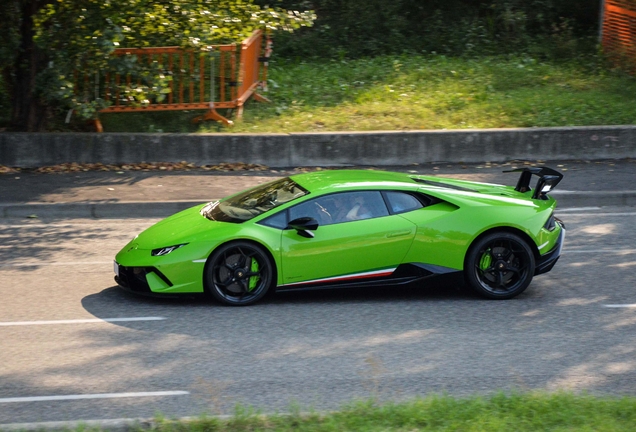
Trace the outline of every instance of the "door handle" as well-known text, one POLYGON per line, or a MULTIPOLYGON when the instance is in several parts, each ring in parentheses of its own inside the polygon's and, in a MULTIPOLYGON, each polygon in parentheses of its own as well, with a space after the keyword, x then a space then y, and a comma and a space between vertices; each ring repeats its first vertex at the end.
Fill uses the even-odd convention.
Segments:
POLYGON ((412 231, 410 230, 407 230, 403 231, 397 231, 389 233, 385 236, 388 238, 398 237, 407 235, 411 234, 412 231))

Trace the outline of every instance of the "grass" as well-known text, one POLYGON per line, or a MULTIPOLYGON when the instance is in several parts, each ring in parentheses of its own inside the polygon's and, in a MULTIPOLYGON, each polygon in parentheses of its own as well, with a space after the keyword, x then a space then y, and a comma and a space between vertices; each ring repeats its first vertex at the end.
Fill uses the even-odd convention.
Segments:
POLYGON ((487 57, 475 59, 452 58, 438 55, 411 55, 335 61, 273 62, 269 71, 269 90, 265 95, 272 100, 271 104, 248 101, 242 118, 230 130, 209 122, 198 127, 190 122, 197 112, 183 112, 106 114, 102 118, 106 132, 207 132, 276 133, 330 131, 406 130, 611 125, 636 124, 636 79, 620 72, 601 67, 595 59, 561 62, 544 62, 528 57, 487 57))
POLYGON ((185 422, 157 419, 151 430, 164 432, 181 431, 326 431, 332 432, 361 431, 464 431, 504 432, 545 431, 633 431, 636 426, 636 397, 604 398, 566 393, 547 394, 543 393, 516 394, 508 395, 501 393, 490 397, 455 398, 448 396, 432 396, 403 403, 395 403, 380 405, 370 401, 352 404, 339 411, 323 414, 313 413, 301 414, 297 411, 287 415, 262 416, 252 411, 239 408, 231 418, 202 417, 196 420, 185 422))

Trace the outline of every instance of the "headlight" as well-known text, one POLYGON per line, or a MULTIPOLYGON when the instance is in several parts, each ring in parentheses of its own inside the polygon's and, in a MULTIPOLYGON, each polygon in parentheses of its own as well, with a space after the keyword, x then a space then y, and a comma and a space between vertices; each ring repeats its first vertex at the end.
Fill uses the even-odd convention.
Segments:
POLYGON ((187 243, 183 244, 182 244, 171 246, 155 249, 151 251, 151 255, 154 256, 161 256, 166 255, 183 246, 187 245, 187 243))

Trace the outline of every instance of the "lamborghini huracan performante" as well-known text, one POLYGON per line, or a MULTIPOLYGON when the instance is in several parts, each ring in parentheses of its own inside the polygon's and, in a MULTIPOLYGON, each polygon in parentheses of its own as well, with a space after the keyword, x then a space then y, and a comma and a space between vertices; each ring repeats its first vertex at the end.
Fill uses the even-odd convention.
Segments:
POLYGON ((207 293, 227 305, 247 305, 258 301, 269 291, 362 286, 395 285, 411 283, 439 275, 462 274, 466 283, 481 295, 493 299, 509 299, 523 292, 535 276, 551 270, 561 254, 565 233, 564 224, 554 216, 556 201, 548 194, 562 179, 561 173, 546 167, 527 167, 511 171, 520 173, 515 187, 411 174, 364 170, 334 170, 299 174, 269 182, 220 200, 190 208, 165 219, 145 230, 126 245, 116 256, 114 266, 116 283, 132 292, 154 295, 207 293))

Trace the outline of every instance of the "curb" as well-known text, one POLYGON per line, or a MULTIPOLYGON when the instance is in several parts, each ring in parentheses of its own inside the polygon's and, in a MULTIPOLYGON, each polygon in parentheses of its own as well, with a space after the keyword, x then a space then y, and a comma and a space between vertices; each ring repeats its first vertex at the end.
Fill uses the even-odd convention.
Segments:
POLYGON ((559 206, 558 208, 587 207, 636 206, 636 189, 629 191, 555 191, 551 194, 557 199, 559 206))
MULTIPOLYGON (((155 429, 159 424, 155 418, 122 418, 120 419, 88 420, 60 421, 0 424, 0 431, 5 432, 30 432, 53 431, 62 431, 66 432, 81 429, 97 429, 112 432, 127 432, 131 430, 146 430, 155 429)), ((201 419, 201 417, 182 417, 175 420, 181 422, 187 422, 201 419)), ((220 419, 227 419, 233 417, 229 415, 215 415, 214 417, 220 419)), ((170 422, 176 421, 171 419, 170 422)))
POLYGON ((24 218, 45 216, 49 217, 70 218, 93 218, 118 219, 133 218, 166 217, 191 207, 211 201, 203 199, 194 201, 160 201, 146 202, 140 201, 93 203, 89 202, 67 203, 30 203, 0 204, 0 218, 24 218))
POLYGON ((94 429, 107 430, 113 432, 127 432, 133 428, 150 429, 156 422, 151 419, 110 419, 106 420, 65 421, 27 423, 22 423, 0 424, 0 431, 7 432, 13 432, 62 431, 71 431, 76 430, 80 427, 94 429))
MULTIPOLYGON (((23 218, 36 217, 75 218, 116 219, 139 218, 161 218, 166 217, 191 207, 211 201, 209 198, 199 200, 187 200, 140 202, 135 201, 94 203, 90 202, 66 203, 28 203, 0 204, 0 218, 23 218)), ((636 206, 636 190, 632 191, 556 191, 551 194, 558 200, 560 208, 627 206, 636 206)))

